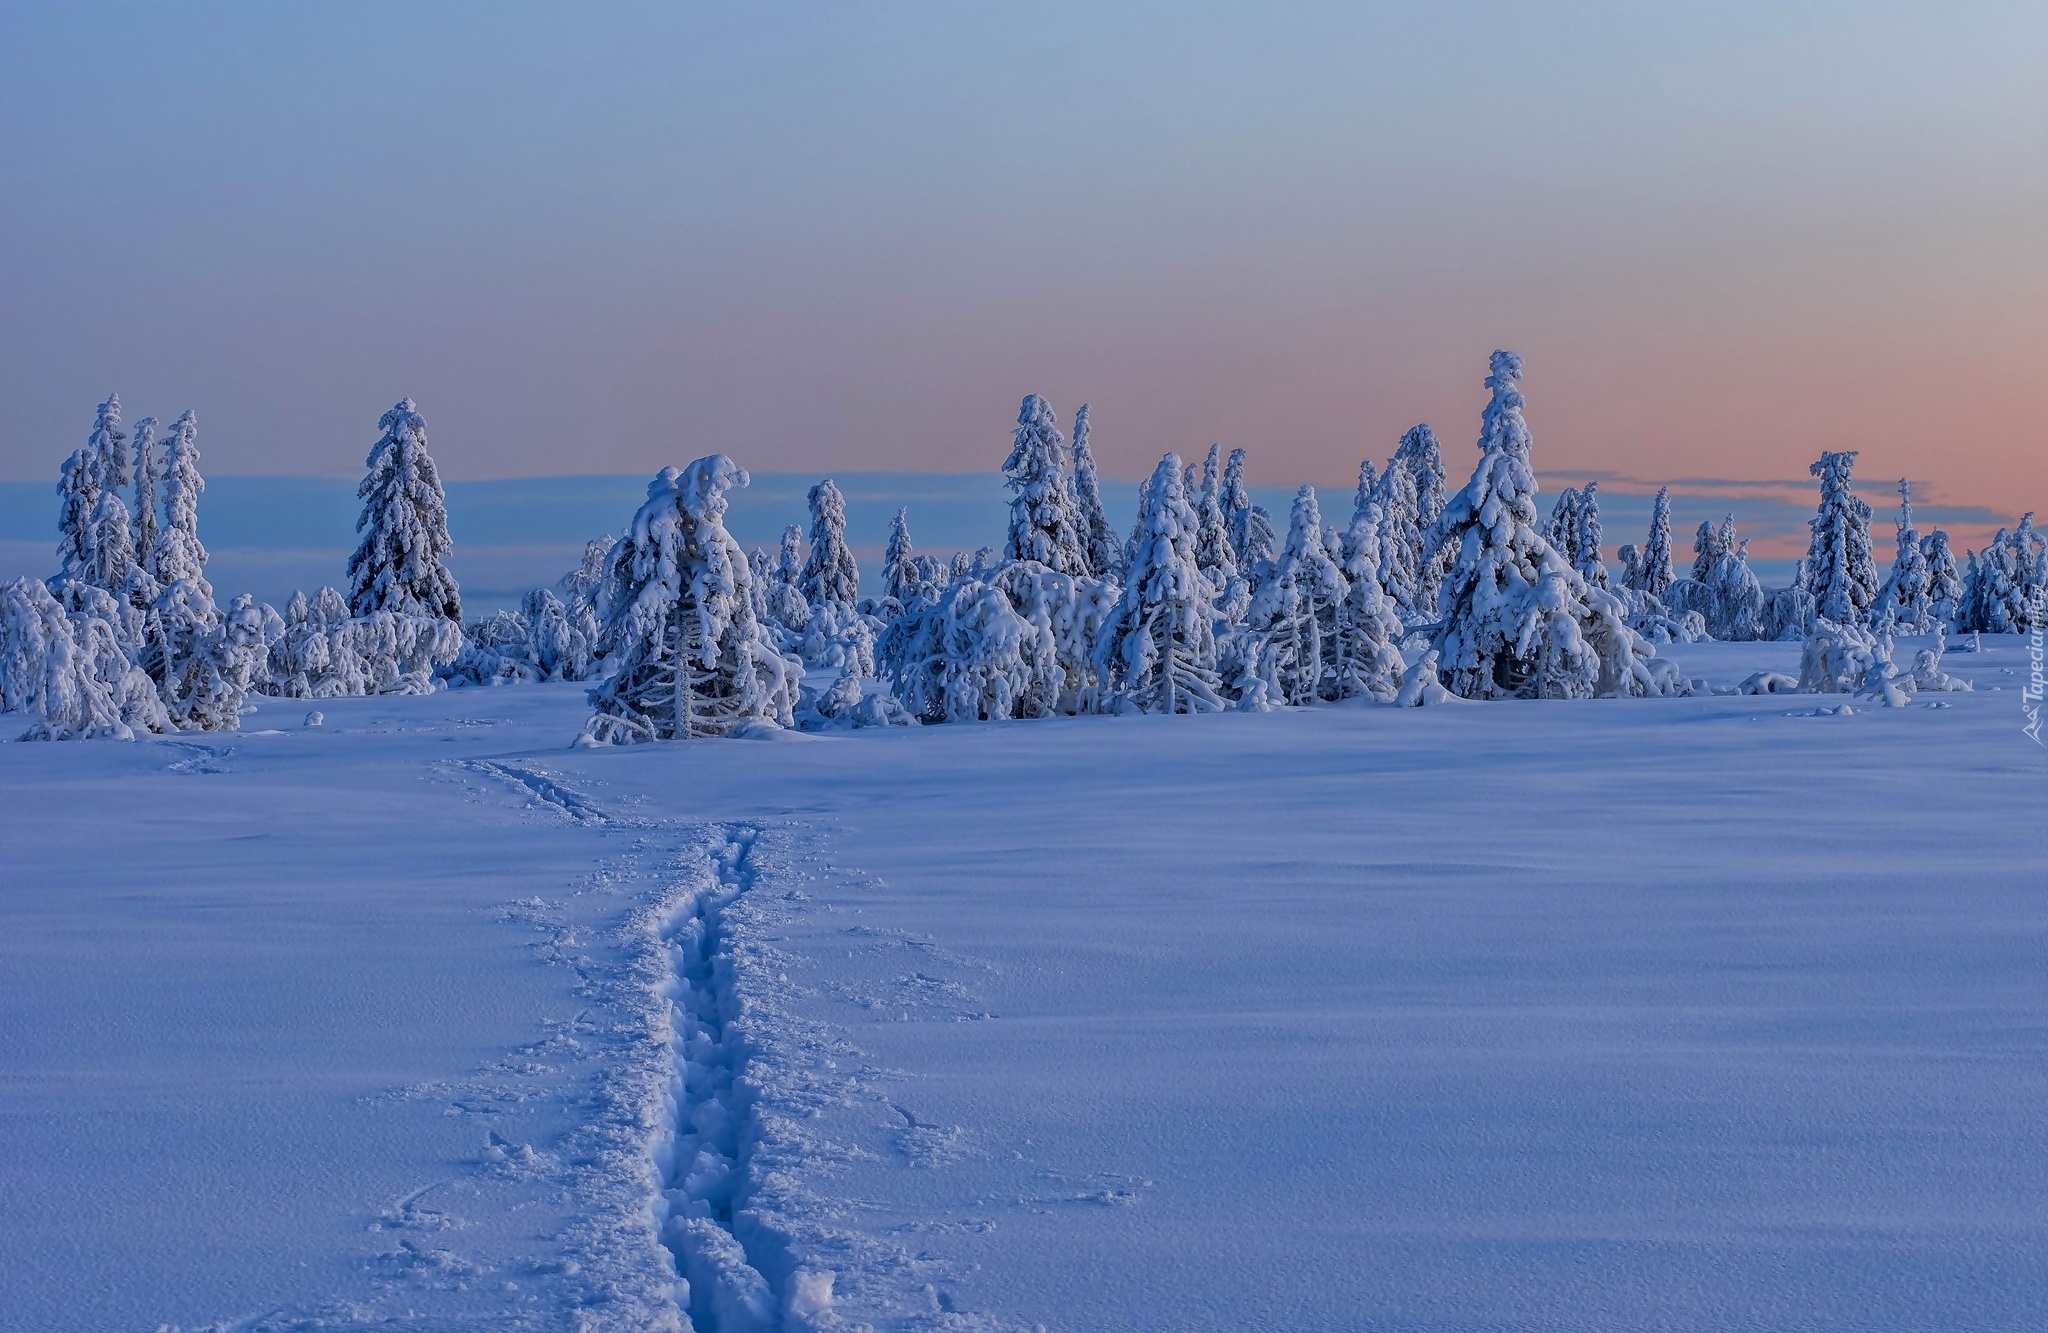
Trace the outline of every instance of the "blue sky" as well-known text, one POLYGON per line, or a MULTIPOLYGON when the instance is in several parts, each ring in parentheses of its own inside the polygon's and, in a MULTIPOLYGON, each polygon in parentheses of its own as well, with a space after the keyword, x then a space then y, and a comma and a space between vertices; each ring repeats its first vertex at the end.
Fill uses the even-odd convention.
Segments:
POLYGON ((1094 403, 1105 468, 1135 478, 1165 449, 1247 444, 1261 481, 1338 483, 1418 419, 1434 423, 1454 463, 1475 432, 1487 351, 1506 344, 1526 355, 1539 465, 1556 472, 1797 480, 1822 447, 1863 449, 1865 476, 1914 475, 1932 499, 2001 507, 2040 485, 2041 428, 2027 396, 2048 318, 2048 6, 1802 5, 376 5, 10 5, 0 27, 0 478, 51 478, 110 388, 138 415, 197 410, 208 468, 221 473, 353 474, 391 400, 416 397, 451 478, 645 472, 719 448, 759 471, 981 470, 995 466, 1022 393, 1094 403))

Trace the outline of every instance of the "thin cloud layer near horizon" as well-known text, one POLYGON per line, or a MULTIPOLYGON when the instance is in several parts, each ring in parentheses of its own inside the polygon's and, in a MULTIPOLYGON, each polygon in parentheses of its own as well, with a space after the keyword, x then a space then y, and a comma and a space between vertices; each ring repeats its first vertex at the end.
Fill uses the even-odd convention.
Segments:
POLYGON ((1539 466, 1549 473, 1766 482, 1798 477, 1822 448, 1858 448, 1864 493, 1882 510, 1900 474, 1930 503, 2019 510, 2041 498, 2043 429, 2030 399, 2048 322, 2048 7, 2017 3, 1676 6, 984 6, 966 7, 24 6, 0 16, 0 392, 0 478, 51 479, 111 388, 135 416, 196 410, 209 472, 338 475, 359 468, 380 412, 402 394, 418 400, 450 478, 642 472, 718 449, 756 471, 992 470, 1024 392, 1093 407, 1104 468, 1136 478, 1164 451, 1244 444, 1261 479, 1341 484, 1417 420, 1434 424, 1456 475, 1476 430, 1488 351, 1522 352, 1539 466))

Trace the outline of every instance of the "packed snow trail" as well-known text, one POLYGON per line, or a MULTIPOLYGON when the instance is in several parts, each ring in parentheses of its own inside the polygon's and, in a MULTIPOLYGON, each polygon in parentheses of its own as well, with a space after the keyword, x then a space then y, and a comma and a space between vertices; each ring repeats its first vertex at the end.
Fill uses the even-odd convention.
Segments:
POLYGON ((735 990, 734 959, 720 922, 723 911, 749 887, 748 855, 757 834, 751 827, 731 830, 731 840, 713 850, 707 872, 664 911, 659 936, 672 970, 668 988, 675 1111, 671 1136, 655 1143, 654 1155, 663 1185, 663 1239, 685 1280, 688 1311, 697 1333, 767 1333, 776 1326, 776 1298, 733 1230, 734 1208, 747 1168, 749 1092, 742 1075, 748 1052, 729 1022, 743 1003, 735 990))

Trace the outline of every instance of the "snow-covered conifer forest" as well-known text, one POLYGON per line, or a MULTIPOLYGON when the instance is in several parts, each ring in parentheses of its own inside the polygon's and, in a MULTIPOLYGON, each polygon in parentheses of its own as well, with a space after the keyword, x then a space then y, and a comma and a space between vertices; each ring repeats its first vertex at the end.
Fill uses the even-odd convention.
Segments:
POLYGON ((1915 480, 1866 488, 1847 449, 1814 460, 1810 544, 1789 581, 1760 576, 1733 517, 1660 490, 1646 531, 1620 531, 1598 481, 1540 494, 1541 397, 1520 356, 1500 350, 1474 372, 1476 421, 1380 441, 1341 492, 1302 485, 1282 513, 1252 501, 1259 450, 1204 440, 1147 462, 1135 512, 1107 512, 1097 450, 1115 447, 1112 409, 1028 395, 986 438, 1011 504, 979 549, 926 549, 913 502, 877 533, 849 532, 849 475, 816 480, 777 544, 748 547, 726 525, 749 479, 743 450, 672 460, 556 583, 482 614, 456 584, 448 503, 420 403, 367 411, 354 554, 278 608, 209 580, 202 433, 195 413, 130 422, 109 394, 53 469, 51 574, 0 586, 0 776, 9 830, 0 904, 0 1037, 1 1327, 690 1329, 2025 1328, 2048 1326, 2048 1130, 2041 1118, 2042 634, 2048 626, 2048 542, 2028 513, 1977 546, 1951 541, 1915 480))

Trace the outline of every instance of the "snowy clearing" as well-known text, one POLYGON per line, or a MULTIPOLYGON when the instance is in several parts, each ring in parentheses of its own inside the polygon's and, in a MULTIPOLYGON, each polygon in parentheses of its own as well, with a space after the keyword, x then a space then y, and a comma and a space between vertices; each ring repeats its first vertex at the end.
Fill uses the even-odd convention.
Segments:
MULTIPOLYGON (((242 731, 119 744, 0 745, 8 853, 0 893, 1 1327, 1033 1328, 2038 1328, 2048 1323, 2048 1123, 2044 751, 2022 734, 2020 639, 1944 660, 1977 689, 1889 710, 1812 694, 1093 718, 570 750, 590 710, 576 684, 321 701, 324 726, 304 728, 305 703, 264 699, 242 731)), ((1763 670, 1797 674, 1799 643, 1674 645, 1686 673, 1725 687, 1763 670)))

